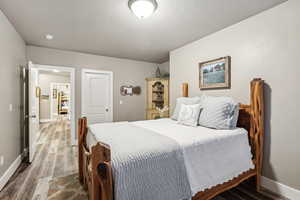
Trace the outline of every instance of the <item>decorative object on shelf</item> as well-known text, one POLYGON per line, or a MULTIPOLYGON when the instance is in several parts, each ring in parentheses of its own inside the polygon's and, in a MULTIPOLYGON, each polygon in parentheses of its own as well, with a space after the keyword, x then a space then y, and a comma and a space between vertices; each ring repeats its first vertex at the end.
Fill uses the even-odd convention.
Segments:
POLYGON ((132 86, 121 86, 120 88, 120 92, 122 96, 127 96, 127 95, 131 96, 136 95, 140 95, 141 93, 141 87, 139 86, 134 87, 132 86))
POLYGON ((224 57, 204 62, 200 63, 199 64, 199 85, 200 89, 213 89, 230 88, 231 80, 230 74, 231 62, 231 56, 226 56, 228 57, 224 57))
POLYGON ((147 117, 145 117, 149 120, 152 119, 165 118, 169 117, 169 79, 165 78, 148 78, 146 79, 147 83, 147 111, 146 109, 147 117))
POLYGON ((166 115, 164 114, 169 111, 169 106, 165 105, 163 108, 157 107, 156 108, 156 109, 159 113, 161 119, 162 118, 166 115))
POLYGON ((162 76, 162 78, 169 78, 170 76, 170 74, 168 73, 164 73, 162 76))
POLYGON ((41 95, 41 88, 40 87, 36 87, 36 92, 35 90, 36 96, 37 97, 39 98, 41 95))
POLYGON ((138 18, 143 19, 148 17, 154 13, 158 6, 156 0, 129 0, 128 2, 128 6, 130 9, 138 18))
POLYGON ((156 78, 161 78, 162 77, 161 72, 159 66, 158 66, 156 70, 156 78))

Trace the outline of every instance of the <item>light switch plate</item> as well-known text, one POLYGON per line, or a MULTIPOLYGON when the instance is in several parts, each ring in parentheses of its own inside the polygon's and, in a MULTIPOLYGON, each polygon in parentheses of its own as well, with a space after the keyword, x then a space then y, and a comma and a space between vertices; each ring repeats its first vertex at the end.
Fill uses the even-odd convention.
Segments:
POLYGON ((9 111, 12 112, 13 110, 13 105, 11 104, 9 104, 9 111))
POLYGON ((4 156, 0 156, 0 166, 4 165, 4 156))
POLYGON ((123 101, 121 99, 120 102, 121 106, 123 103, 123 101))

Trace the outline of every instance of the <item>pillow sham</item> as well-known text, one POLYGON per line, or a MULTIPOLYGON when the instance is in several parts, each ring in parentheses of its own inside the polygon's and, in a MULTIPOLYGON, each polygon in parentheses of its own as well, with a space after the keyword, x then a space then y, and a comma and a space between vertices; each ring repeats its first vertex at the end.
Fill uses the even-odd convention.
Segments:
POLYGON ((178 120, 178 118, 181 107, 182 104, 191 105, 198 104, 200 103, 202 98, 197 96, 195 97, 181 97, 177 98, 176 103, 176 104, 172 117, 171 115, 171 119, 176 120, 178 120))
POLYGON ((232 98, 228 97, 217 97, 207 96, 203 99, 202 106, 202 110, 199 119, 199 125, 206 127, 217 129, 232 129, 236 128, 238 118, 239 110, 239 104, 235 102, 232 98))
POLYGON ((181 124, 189 126, 194 126, 195 128, 198 124, 199 115, 201 110, 201 104, 197 104, 191 105, 182 104, 180 110, 178 118, 178 123, 181 124))

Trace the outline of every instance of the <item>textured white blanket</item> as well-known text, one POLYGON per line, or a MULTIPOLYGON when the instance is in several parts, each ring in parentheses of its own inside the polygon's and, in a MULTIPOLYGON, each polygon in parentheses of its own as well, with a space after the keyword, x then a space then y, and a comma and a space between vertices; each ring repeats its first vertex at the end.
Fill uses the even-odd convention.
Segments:
POLYGON ((178 200, 191 198, 191 192, 184 162, 183 153, 180 146, 175 140, 139 126, 139 127, 131 123, 124 122, 120 123, 93 124, 89 126, 89 132, 87 141, 90 146, 96 143, 90 138, 94 136, 96 141, 101 141, 111 146, 113 174, 114 180, 114 196, 116 200, 178 200))
POLYGON ((191 187, 192 195, 194 195, 199 192, 217 185, 228 181, 241 174, 241 173, 254 168, 252 161, 251 151, 248 140, 247 130, 239 128, 232 130, 218 130, 202 127, 201 126, 195 127, 183 126, 170 119, 159 119, 161 120, 156 120, 132 122, 134 125, 142 127, 171 138, 177 141, 183 151, 184 159, 187 171, 189 182, 191 187))
POLYGON ((194 195, 199 192, 230 180, 242 173, 254 167, 251 157, 251 153, 246 130, 238 128, 233 130, 216 130, 203 127, 192 127, 180 125, 170 119, 162 119, 158 120, 99 124, 89 126, 89 132, 87 136, 87 141, 90 146, 94 145, 97 141, 101 141, 110 144, 112 149, 112 161, 114 177, 115 200, 176 200, 189 199, 194 195))

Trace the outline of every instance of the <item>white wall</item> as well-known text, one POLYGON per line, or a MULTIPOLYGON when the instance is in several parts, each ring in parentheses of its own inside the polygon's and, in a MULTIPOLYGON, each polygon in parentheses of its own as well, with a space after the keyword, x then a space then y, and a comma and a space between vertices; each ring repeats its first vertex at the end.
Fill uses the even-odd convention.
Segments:
POLYGON ((0 123, 1 127, 0 132, 0 156, 4 156, 4 165, 0 167, 0 178, 16 158, 20 155, 22 147, 21 143, 20 124, 20 111, 19 107, 20 101, 20 71, 19 69, 20 65, 26 66, 26 62, 25 43, 8 20, 0 10, 0 92, 1 96, 0 101, 0 123), (12 104, 13 110, 9 112, 9 104, 12 104))
POLYGON ((232 57, 232 88, 229 90, 213 90, 205 92, 212 95, 229 95, 234 97, 238 101, 245 103, 249 103, 249 82, 255 77, 262 77, 266 82, 265 92, 266 114, 266 126, 263 171, 263 175, 299 190, 300 188, 300 149, 299 145, 300 137, 300 119, 299 115, 300 97, 299 81, 300 69, 298 59, 300 55, 300 0, 290 0, 285 3, 204 38, 175 50, 170 53, 171 93, 171 103, 174 108, 176 98, 181 95, 181 85, 184 81, 189 83, 191 97, 202 93, 198 87, 199 78, 198 71, 198 63, 228 55, 232 57))
POLYGON ((115 58, 82 53, 67 51, 31 46, 27 46, 27 58, 35 64, 39 64, 61 66, 72 67, 76 68, 76 118, 80 117, 81 109, 81 69, 84 68, 102 70, 113 71, 114 75, 114 96, 113 94, 114 100, 114 121, 120 121, 127 120, 129 121, 145 119, 146 103, 146 83, 145 78, 154 76, 157 65, 155 63, 151 63, 124 59, 115 58), (141 86, 142 90, 141 95, 127 96, 120 96, 120 86, 125 85, 141 86), (121 105, 119 100, 123 100, 123 104, 121 105))

